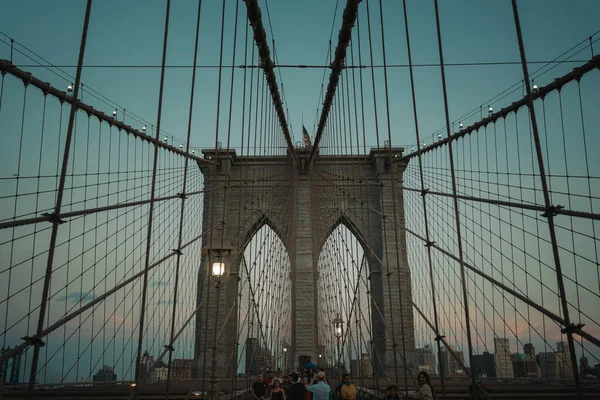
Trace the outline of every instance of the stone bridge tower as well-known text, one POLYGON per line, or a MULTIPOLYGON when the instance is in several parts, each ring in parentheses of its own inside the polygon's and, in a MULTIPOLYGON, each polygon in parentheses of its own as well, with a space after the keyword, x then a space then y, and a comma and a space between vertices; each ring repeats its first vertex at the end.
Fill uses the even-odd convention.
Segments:
MULTIPOLYGON (((400 361, 403 339, 408 353, 414 348, 414 328, 412 306, 407 300, 411 298, 411 281, 407 258, 405 236, 401 234, 404 222, 404 209, 401 181, 405 165, 390 160, 401 155, 402 148, 372 149, 368 156, 337 156, 317 155, 311 165, 307 167, 309 151, 295 150, 301 165, 295 166, 290 156, 237 156, 234 150, 203 150, 204 156, 217 162, 216 166, 200 165, 205 178, 205 190, 203 217, 203 232, 220 225, 233 246, 241 253, 259 228, 266 224, 280 237, 288 251, 291 263, 292 344, 289 362, 298 365, 299 356, 310 356, 313 362, 317 361, 319 340, 316 326, 319 322, 317 298, 317 262, 322 247, 333 230, 342 223, 359 239, 368 261, 371 293, 373 344, 380 359, 374 360, 377 373, 393 376, 394 360, 393 353, 394 343, 400 361), (400 327, 401 319, 404 324, 404 339, 400 327), (393 339, 391 333, 392 319, 395 326, 393 339), (227 190, 211 190, 214 186, 227 190)), ((234 373, 230 361, 238 346, 236 342, 237 321, 222 312, 218 317, 218 326, 225 326, 218 339, 217 354, 218 375, 222 376, 234 373)), ((196 316, 195 372, 209 377, 209 371, 200 372, 206 355, 206 369, 210 368, 212 336, 207 338, 202 332, 212 332, 215 319, 214 310, 209 310, 207 321, 205 311, 196 316)), ((239 258, 231 267, 229 284, 221 289, 220 310, 230 310, 237 301, 239 258)), ((214 287, 206 282, 206 258, 203 256, 198 278, 198 302, 208 292, 213 297, 214 287)))

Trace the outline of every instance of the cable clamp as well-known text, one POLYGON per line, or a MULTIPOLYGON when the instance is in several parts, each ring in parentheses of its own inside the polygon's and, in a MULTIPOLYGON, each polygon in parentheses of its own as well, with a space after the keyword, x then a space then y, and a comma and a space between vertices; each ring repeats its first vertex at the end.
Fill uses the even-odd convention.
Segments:
POLYGON ((172 249, 173 252, 178 255, 182 255, 183 254, 181 250, 179 249, 172 249))
POLYGON ((47 218, 50 222, 60 224, 67 222, 65 221, 56 215, 58 214, 54 213, 42 213, 41 215, 47 218))
POLYGON ((444 339, 445 337, 445 335, 440 335, 436 336, 434 340, 436 341, 440 341, 444 339))
POLYGON ((428 241, 427 243, 426 241, 425 247, 430 247, 432 246, 437 242, 433 241, 428 241))
POLYGON ((32 74, 29 72, 27 72, 25 73, 27 77, 22 79, 24 86, 27 87, 30 83, 32 78, 32 74))
POLYGON ((41 347, 45 346, 45 343, 39 336, 35 335, 33 336, 26 336, 21 339, 25 340, 29 345, 32 345, 36 347, 41 347))
POLYGON ((171 345, 164 345, 163 347, 169 351, 171 352, 175 351, 174 347, 171 345))
POLYGON ((558 215, 560 210, 563 209, 564 209, 564 207, 560 205, 555 205, 557 206, 548 206, 550 207, 546 208, 546 211, 540 216, 548 218, 550 216, 554 216, 558 215))
POLYGON ((183 200, 183 199, 187 199, 188 196, 184 193, 178 193, 177 196, 183 200))
POLYGON ((579 330, 586 324, 581 323, 577 324, 571 323, 560 331, 564 334, 568 334, 577 333, 575 332, 579 330))
POLYGON ((42 89, 43 95, 46 96, 48 95, 52 87, 50 83, 49 82, 45 82, 46 87, 42 89))
POLYGON ((429 193, 430 189, 425 189, 421 190, 421 196, 424 196, 429 193))

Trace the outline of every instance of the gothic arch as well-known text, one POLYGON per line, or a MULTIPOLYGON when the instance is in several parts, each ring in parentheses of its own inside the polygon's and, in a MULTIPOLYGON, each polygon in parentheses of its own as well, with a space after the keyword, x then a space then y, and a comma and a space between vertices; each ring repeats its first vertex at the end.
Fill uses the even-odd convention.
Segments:
POLYGON ((318 257, 320 252, 323 250, 323 247, 327 240, 336 229, 341 225, 345 226, 359 242, 362 248, 365 253, 367 252, 369 247, 366 242, 364 234, 362 232, 361 228, 356 225, 347 215, 343 214, 336 219, 324 233, 324 234, 319 236, 315 247, 317 250, 316 256, 318 257))
MULTIPOLYGON (((309 151, 298 150, 297 155, 307 168, 297 168, 289 155, 265 158, 259 156, 237 157, 234 150, 218 153, 218 168, 203 169, 206 184, 211 181, 218 185, 253 188, 251 197, 242 195, 235 190, 219 192, 217 198, 205 195, 204 216, 214 213, 216 221, 224 221, 228 215, 241 212, 239 216, 226 221, 226 231, 233 245, 242 252, 257 231, 265 225, 269 226, 282 241, 290 258, 291 268, 291 320, 291 363, 296 365, 300 357, 308 356, 317 359, 317 337, 314 323, 317 319, 317 264, 319 255, 327 239, 336 228, 343 225, 354 235, 362 247, 368 263, 372 312, 373 346, 377 353, 376 367, 378 376, 390 372, 394 368, 392 355, 398 342, 404 341, 409 349, 414 348, 413 310, 410 302, 401 302, 401 295, 411 296, 411 283, 404 236, 394 239, 395 224, 404 224, 404 211, 401 185, 404 166, 400 163, 388 163, 387 159, 401 153, 402 149, 371 149, 369 156, 316 156, 314 164, 308 165, 309 151), (406 336, 401 338, 396 330, 393 338, 388 329, 400 312, 408 328, 406 336), (285 179, 260 180, 247 179, 246 176, 259 176, 266 168, 275 176, 285 176, 285 179), (399 187, 392 191, 392 176, 399 187), (295 300, 301 296, 302 302, 295 300)), ((236 345, 235 325, 228 323, 218 347, 232 352, 236 345)), ((224 310, 233 306, 237 291, 237 282, 229 284, 222 298, 224 310)), ((198 317, 197 322, 195 359, 200 359, 204 346, 202 318, 198 317)), ((199 273, 198 300, 200 300, 206 280, 199 273)), ((209 309, 207 313, 209 319, 216 319, 209 309)), ((203 154, 217 154, 213 149, 203 154)))
POLYGON ((263 226, 267 226, 274 232, 284 245, 289 256, 289 248, 288 243, 285 242, 284 237, 285 237, 282 231, 279 227, 280 225, 273 222, 273 220, 266 215, 258 212, 256 212, 256 218, 252 219, 248 224, 248 228, 243 231, 241 236, 242 240, 239 244, 239 252, 242 253, 250 242, 256 233, 258 233, 263 226))

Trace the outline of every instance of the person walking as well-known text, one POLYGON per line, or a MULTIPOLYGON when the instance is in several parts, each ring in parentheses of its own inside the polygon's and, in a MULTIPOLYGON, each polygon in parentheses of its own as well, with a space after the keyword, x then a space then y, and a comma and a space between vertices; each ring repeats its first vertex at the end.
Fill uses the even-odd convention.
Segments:
POLYGON ((350 374, 346 373, 343 377, 343 384, 340 389, 340 395, 342 400, 357 400, 358 390, 355 384, 351 380, 350 374))
POLYGON ((331 390, 323 371, 315 374, 312 380, 310 386, 309 384, 308 389, 313 395, 313 400, 329 400, 329 393, 331 390))
POLYGON ((290 395, 290 388, 292 384, 292 382, 290 382, 290 376, 288 375, 284 375, 283 378, 282 388, 283 388, 286 399, 289 399, 290 395))
POLYGON ((278 379, 274 379, 271 391, 271 400, 286 400, 286 397, 283 388, 281 387, 281 383, 278 379))
POLYGON ((292 375, 293 384, 290 387, 289 396, 288 400, 306 400, 307 393, 309 393, 305 385, 302 381, 302 378, 298 374, 294 373, 292 375))
POLYGON ((252 387, 251 388, 251 393, 254 399, 257 400, 264 400, 267 393, 268 388, 268 384, 263 380, 263 376, 260 372, 257 376, 257 381, 253 383, 252 387))
POLYGON ((401 400, 400 396, 398 392, 399 389, 397 385, 393 384, 389 385, 386 389, 386 393, 385 398, 387 400, 401 400))
POLYGON ((429 375, 425 371, 421 371, 418 375, 417 379, 418 381, 418 389, 415 393, 410 395, 410 399, 411 398, 422 400, 436 400, 435 390, 431 384, 429 375))

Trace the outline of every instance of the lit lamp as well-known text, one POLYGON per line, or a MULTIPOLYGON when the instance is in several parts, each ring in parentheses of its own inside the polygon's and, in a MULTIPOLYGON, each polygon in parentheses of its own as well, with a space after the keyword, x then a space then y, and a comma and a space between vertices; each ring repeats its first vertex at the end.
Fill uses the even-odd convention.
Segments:
POLYGON ((341 338, 343 333, 343 326, 344 322, 343 321, 338 314, 336 318, 333 320, 334 328, 334 334, 337 338, 341 338))
POLYGON ((202 249, 202 253, 207 256, 207 272, 211 278, 215 281, 216 296, 215 325, 213 340, 212 357, 211 378, 212 386, 210 390, 212 400, 218 399, 218 392, 216 375, 217 363, 216 355, 217 351, 217 329, 219 316, 220 296, 220 290, 222 285, 228 281, 229 277, 229 271, 231 262, 230 257, 236 251, 229 241, 223 229, 217 228, 210 232, 207 243, 202 249))
POLYGON ((337 340, 338 360, 338 364, 340 363, 341 359, 341 357, 340 340, 343 334, 343 326, 344 322, 343 321, 340 317, 339 312, 336 317, 333 321, 334 327, 334 335, 336 336, 337 340))
POLYGON ((229 269, 231 261, 231 255, 235 253, 235 250, 222 230, 214 230, 210 236, 208 243, 202 250, 204 254, 208 256, 208 272, 213 280, 223 283, 227 281, 229 277, 229 269))
POLYGON ((290 345, 286 342, 288 341, 283 340, 281 343, 283 352, 282 359, 283 369, 286 370, 288 369, 288 358, 287 354, 288 352, 288 348, 290 345))

